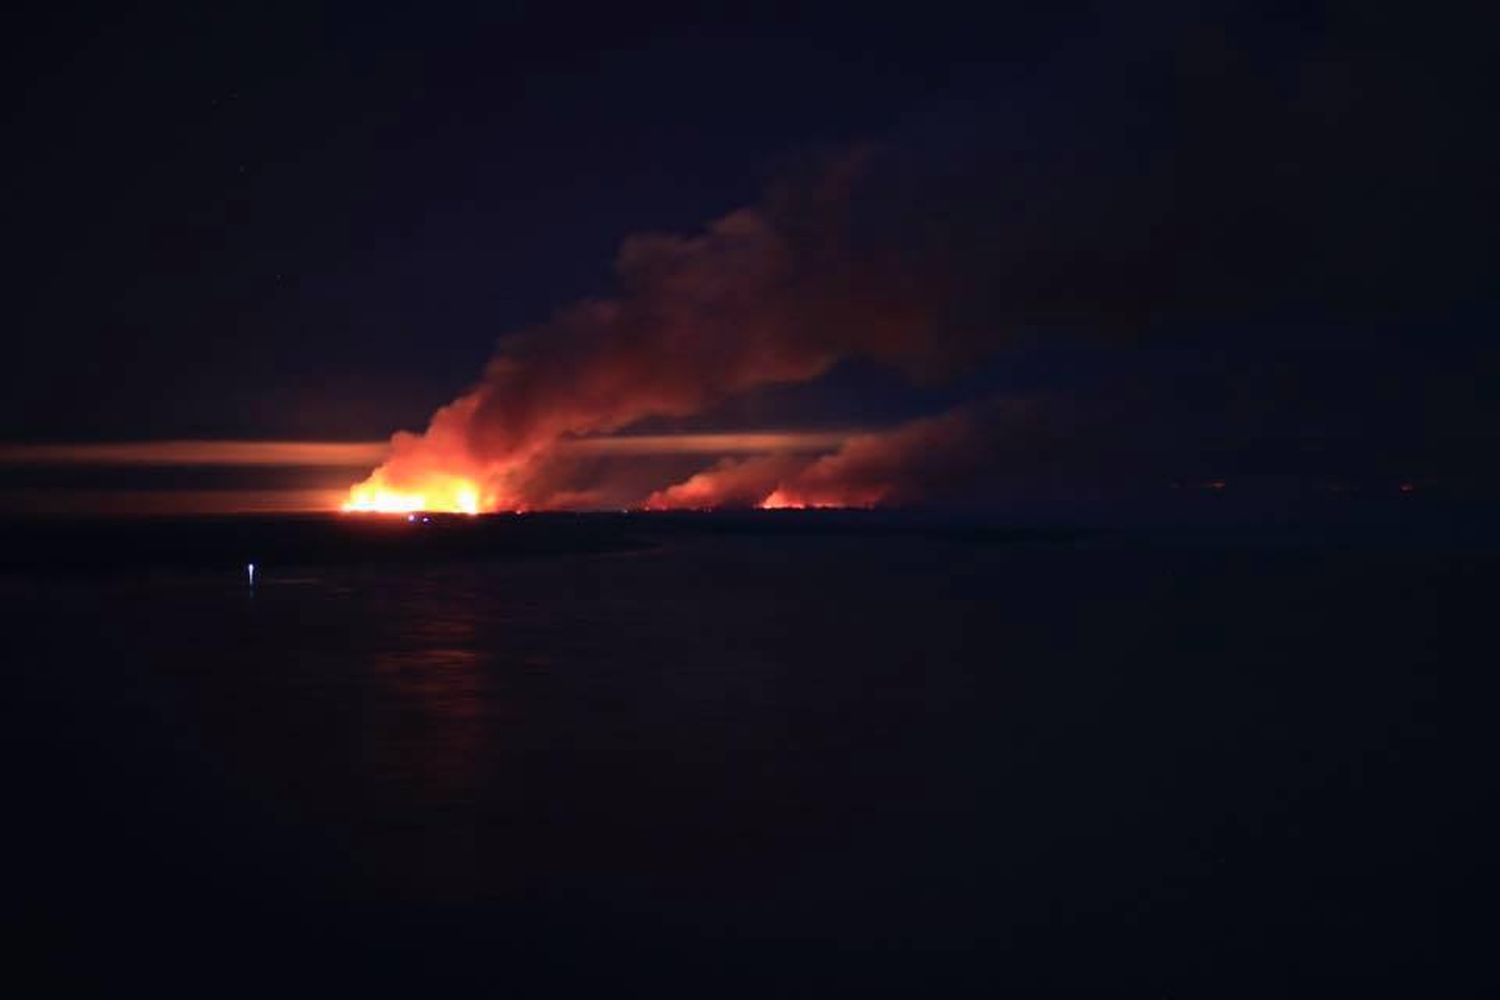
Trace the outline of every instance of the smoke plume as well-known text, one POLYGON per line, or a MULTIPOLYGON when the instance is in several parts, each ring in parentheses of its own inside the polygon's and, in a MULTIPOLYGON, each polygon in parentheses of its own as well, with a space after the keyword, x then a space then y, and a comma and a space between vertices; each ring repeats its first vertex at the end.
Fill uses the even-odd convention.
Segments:
POLYGON ((352 509, 500 510, 592 505, 599 495, 567 482, 579 463, 560 446, 580 437, 613 433, 649 418, 687 418, 729 398, 763 387, 814 380, 848 357, 868 357, 921 373, 976 345, 933 335, 936 291, 894 253, 854 246, 847 208, 864 159, 856 154, 822 171, 812 184, 782 184, 763 204, 729 213, 695 236, 639 235, 625 239, 615 262, 620 292, 615 298, 581 302, 561 311, 547 324, 504 338, 477 385, 436 412, 424 434, 395 434, 389 459, 350 493, 352 509))
MULTIPOLYGON (((1257 470, 1294 464, 1309 448, 1277 445, 1271 438, 1342 433, 1343 413, 1412 412, 1366 405, 1345 374, 1301 388, 1256 385, 1256 371, 1299 371, 1308 354, 1282 317, 1302 317, 1326 331, 1428 315, 1432 303, 1489 302, 1479 245, 1445 253, 1446 235, 1475 211, 1470 193, 1490 163, 1457 155, 1455 141, 1473 131, 1426 87, 1428 76, 1392 66, 1384 53, 1309 46, 1291 61, 1209 45, 1190 16, 1184 26, 1140 24, 1135 46, 1069 49, 1022 82, 1003 72, 967 99, 906 120, 877 150, 863 150, 778 182, 761 202, 721 217, 695 236, 636 235, 619 248, 615 296, 571 305, 540 326, 505 336, 479 382, 434 415, 424 433, 395 435, 388 460, 350 493, 350 509, 492 510, 636 505, 883 504, 916 502, 1003 461, 1008 497, 1024 474, 1039 483, 1107 474, 1156 481, 1216 470, 1257 440, 1281 459, 1253 458, 1257 470), (1012 331, 1075 331, 1102 344, 1168 348, 1054 366, 1053 383, 1011 384, 1011 392, 1057 394, 1036 441, 1020 437, 1015 414, 979 405, 850 441, 820 457, 770 451, 667 465, 609 462, 577 444, 622 431, 701 430, 717 406, 754 391, 818 380, 849 359, 868 359, 919 377, 978 368, 975 357, 1012 331), (1115 386, 1087 383, 1089 365, 1122 373, 1115 386), (1254 398, 1277 400, 1274 414, 1246 409, 1254 398), (1299 342, 1285 360, 1277 343, 1299 342)), ((1364 363, 1372 378, 1419 363, 1429 350, 1426 331, 1392 342, 1399 365, 1364 363)), ((1368 335, 1319 333, 1346 366, 1368 355, 1368 335)), ((1457 436, 1491 419, 1443 418, 1457 436)))

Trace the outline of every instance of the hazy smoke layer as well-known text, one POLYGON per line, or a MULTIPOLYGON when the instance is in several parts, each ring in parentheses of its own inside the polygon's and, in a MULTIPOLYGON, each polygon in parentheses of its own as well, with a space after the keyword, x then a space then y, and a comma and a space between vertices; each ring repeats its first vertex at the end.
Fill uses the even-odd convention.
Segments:
POLYGON ((889 431, 854 436, 834 453, 811 459, 783 454, 724 461, 648 498, 646 505, 650 509, 751 507, 855 507, 916 502, 936 494, 963 489, 971 480, 989 471, 989 463, 1007 407, 994 401, 965 406, 938 416, 915 420, 889 431))

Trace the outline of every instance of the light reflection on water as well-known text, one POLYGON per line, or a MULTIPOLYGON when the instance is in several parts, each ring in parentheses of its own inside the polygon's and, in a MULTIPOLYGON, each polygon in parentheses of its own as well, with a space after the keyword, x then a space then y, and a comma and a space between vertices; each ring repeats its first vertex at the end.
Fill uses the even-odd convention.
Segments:
POLYGON ((866 829, 872 815, 887 814, 883 836, 907 837, 906 817, 967 810, 981 786, 968 783, 976 759, 994 759, 1019 718, 1005 719, 1014 698, 979 697, 1016 677, 1015 664, 1053 658, 1060 641, 1078 641, 1070 618, 1036 612, 1098 578, 1098 573, 1026 574, 1026 588, 1012 587, 1019 563, 1058 557, 997 550, 991 555, 922 541, 803 540, 777 543, 756 539, 702 542, 641 555, 422 566, 267 567, 252 597, 242 583, 196 577, 120 585, 102 593, 95 618, 127 674, 163 675, 189 699, 182 717, 201 732, 205 757, 225 761, 260 803, 342 844, 365 884, 426 896, 454 897, 559 881, 623 879, 641 871, 690 873, 711 865, 752 882, 782 870, 778 858, 821 855, 866 829))
POLYGON ((466 583, 423 578, 400 594, 382 598, 378 641, 366 659, 372 698, 360 726, 367 780, 372 782, 375 815, 385 817, 372 835, 374 863, 398 884, 448 896, 458 891, 480 865, 484 846, 476 809, 486 784, 499 718, 494 651, 482 649, 478 618, 484 603, 475 587, 466 583))
POLYGON ((409 780, 412 786, 439 798, 460 797, 471 794, 480 774, 479 755, 487 719, 487 687, 480 652, 475 647, 475 627, 471 616, 450 610, 439 617, 428 618, 408 633, 400 647, 376 652, 371 665, 374 679, 386 693, 394 709, 385 721, 388 731, 375 741, 376 752, 389 758, 383 765, 392 773, 409 780))
MULTIPOLYGON (((447 896, 517 884, 516 856, 543 856, 551 866, 581 873, 654 853, 663 828, 732 814, 747 796, 774 795, 792 771, 796 720, 781 708, 788 682, 821 700, 841 700, 838 688, 809 668, 825 632, 847 633, 850 622, 826 600, 788 599, 778 559, 739 550, 736 578, 708 585, 720 567, 662 557, 566 559, 520 565, 464 565, 421 570, 328 571, 279 580, 272 571, 246 608, 250 654, 241 668, 266 684, 265 711, 290 723, 285 751, 318 812, 358 844, 357 863, 394 889, 447 896), (714 776, 726 763, 749 771, 729 781, 714 776)), ((762 837, 775 815, 750 813, 732 833, 700 831, 682 858, 710 849, 719 836, 762 837)), ((845 637, 846 652, 871 661, 862 639, 845 637)))

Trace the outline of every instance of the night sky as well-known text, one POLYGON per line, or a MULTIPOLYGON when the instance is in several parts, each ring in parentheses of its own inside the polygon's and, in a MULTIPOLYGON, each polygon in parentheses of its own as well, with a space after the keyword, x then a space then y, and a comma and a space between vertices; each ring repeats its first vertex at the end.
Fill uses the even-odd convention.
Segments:
MULTIPOLYGON (((270 4, 94 9, 48 6, 6 14, 7 357, 0 394, 0 441, 15 444, 193 439, 369 441, 423 428, 433 411, 476 382, 501 335, 532 328, 546 341, 568 304, 621 294, 621 242, 641 232, 690 236, 742 206, 756 206, 786 233, 819 216, 820 179, 844 169, 835 260, 850 299, 909 281, 922 318, 923 359, 907 365, 860 345, 815 374, 723 393, 695 408, 599 429, 649 432, 890 428, 978 403, 996 432, 983 466, 913 501, 1016 496, 1035 483, 1130 483, 1133 488, 1288 477, 1325 488, 1477 490, 1500 428, 1500 414, 1481 388, 1494 375, 1493 144, 1485 141, 1487 32, 1412 9, 1354 2, 1315 4, 1020 5, 1003 12, 762 4, 735 16, 647 6, 270 4)), ((302 483, 296 470, 131 470, 130 484, 277 489, 302 483)), ((122 473, 13 463, 2 472, 8 489, 120 485, 122 473)))

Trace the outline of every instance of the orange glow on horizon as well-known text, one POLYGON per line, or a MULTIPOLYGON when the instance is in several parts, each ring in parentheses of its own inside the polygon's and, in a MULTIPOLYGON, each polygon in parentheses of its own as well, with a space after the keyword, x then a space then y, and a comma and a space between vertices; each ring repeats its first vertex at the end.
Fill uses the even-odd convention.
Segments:
MULTIPOLYGON (((613 497, 604 501, 596 488, 577 489, 568 484, 541 490, 530 489, 536 480, 535 467, 558 455, 596 461, 704 454, 790 457, 830 452, 847 439, 848 432, 816 431, 786 431, 597 436, 562 439, 531 453, 513 455, 503 460, 483 461, 472 452, 467 438, 438 422, 422 436, 403 433, 394 436, 387 459, 362 481, 352 486, 338 507, 342 512, 378 514, 521 512, 534 509, 579 510, 620 507, 613 497)), ((668 503, 657 502, 653 496, 641 504, 648 509, 695 506, 674 495, 668 503)))
POLYGON ((26 443, 0 444, 0 465, 189 466, 221 466, 348 467, 369 466, 382 460, 390 448, 387 442, 277 441, 260 440, 161 440, 155 441, 32 444, 26 443))
POLYGON ((756 506, 763 510, 800 510, 871 509, 875 506, 874 500, 863 502, 822 502, 797 500, 780 489, 776 489, 756 506))
MULTIPOLYGON (((163 440, 55 443, 0 442, 0 465, 201 466, 372 467, 389 457, 390 441, 320 441, 169 439, 163 440)), ((765 432, 717 432, 641 435, 605 435, 563 439, 554 446, 567 454, 613 456, 692 454, 756 454, 768 452, 817 452, 834 450, 858 430, 830 431, 785 430, 765 432)))

